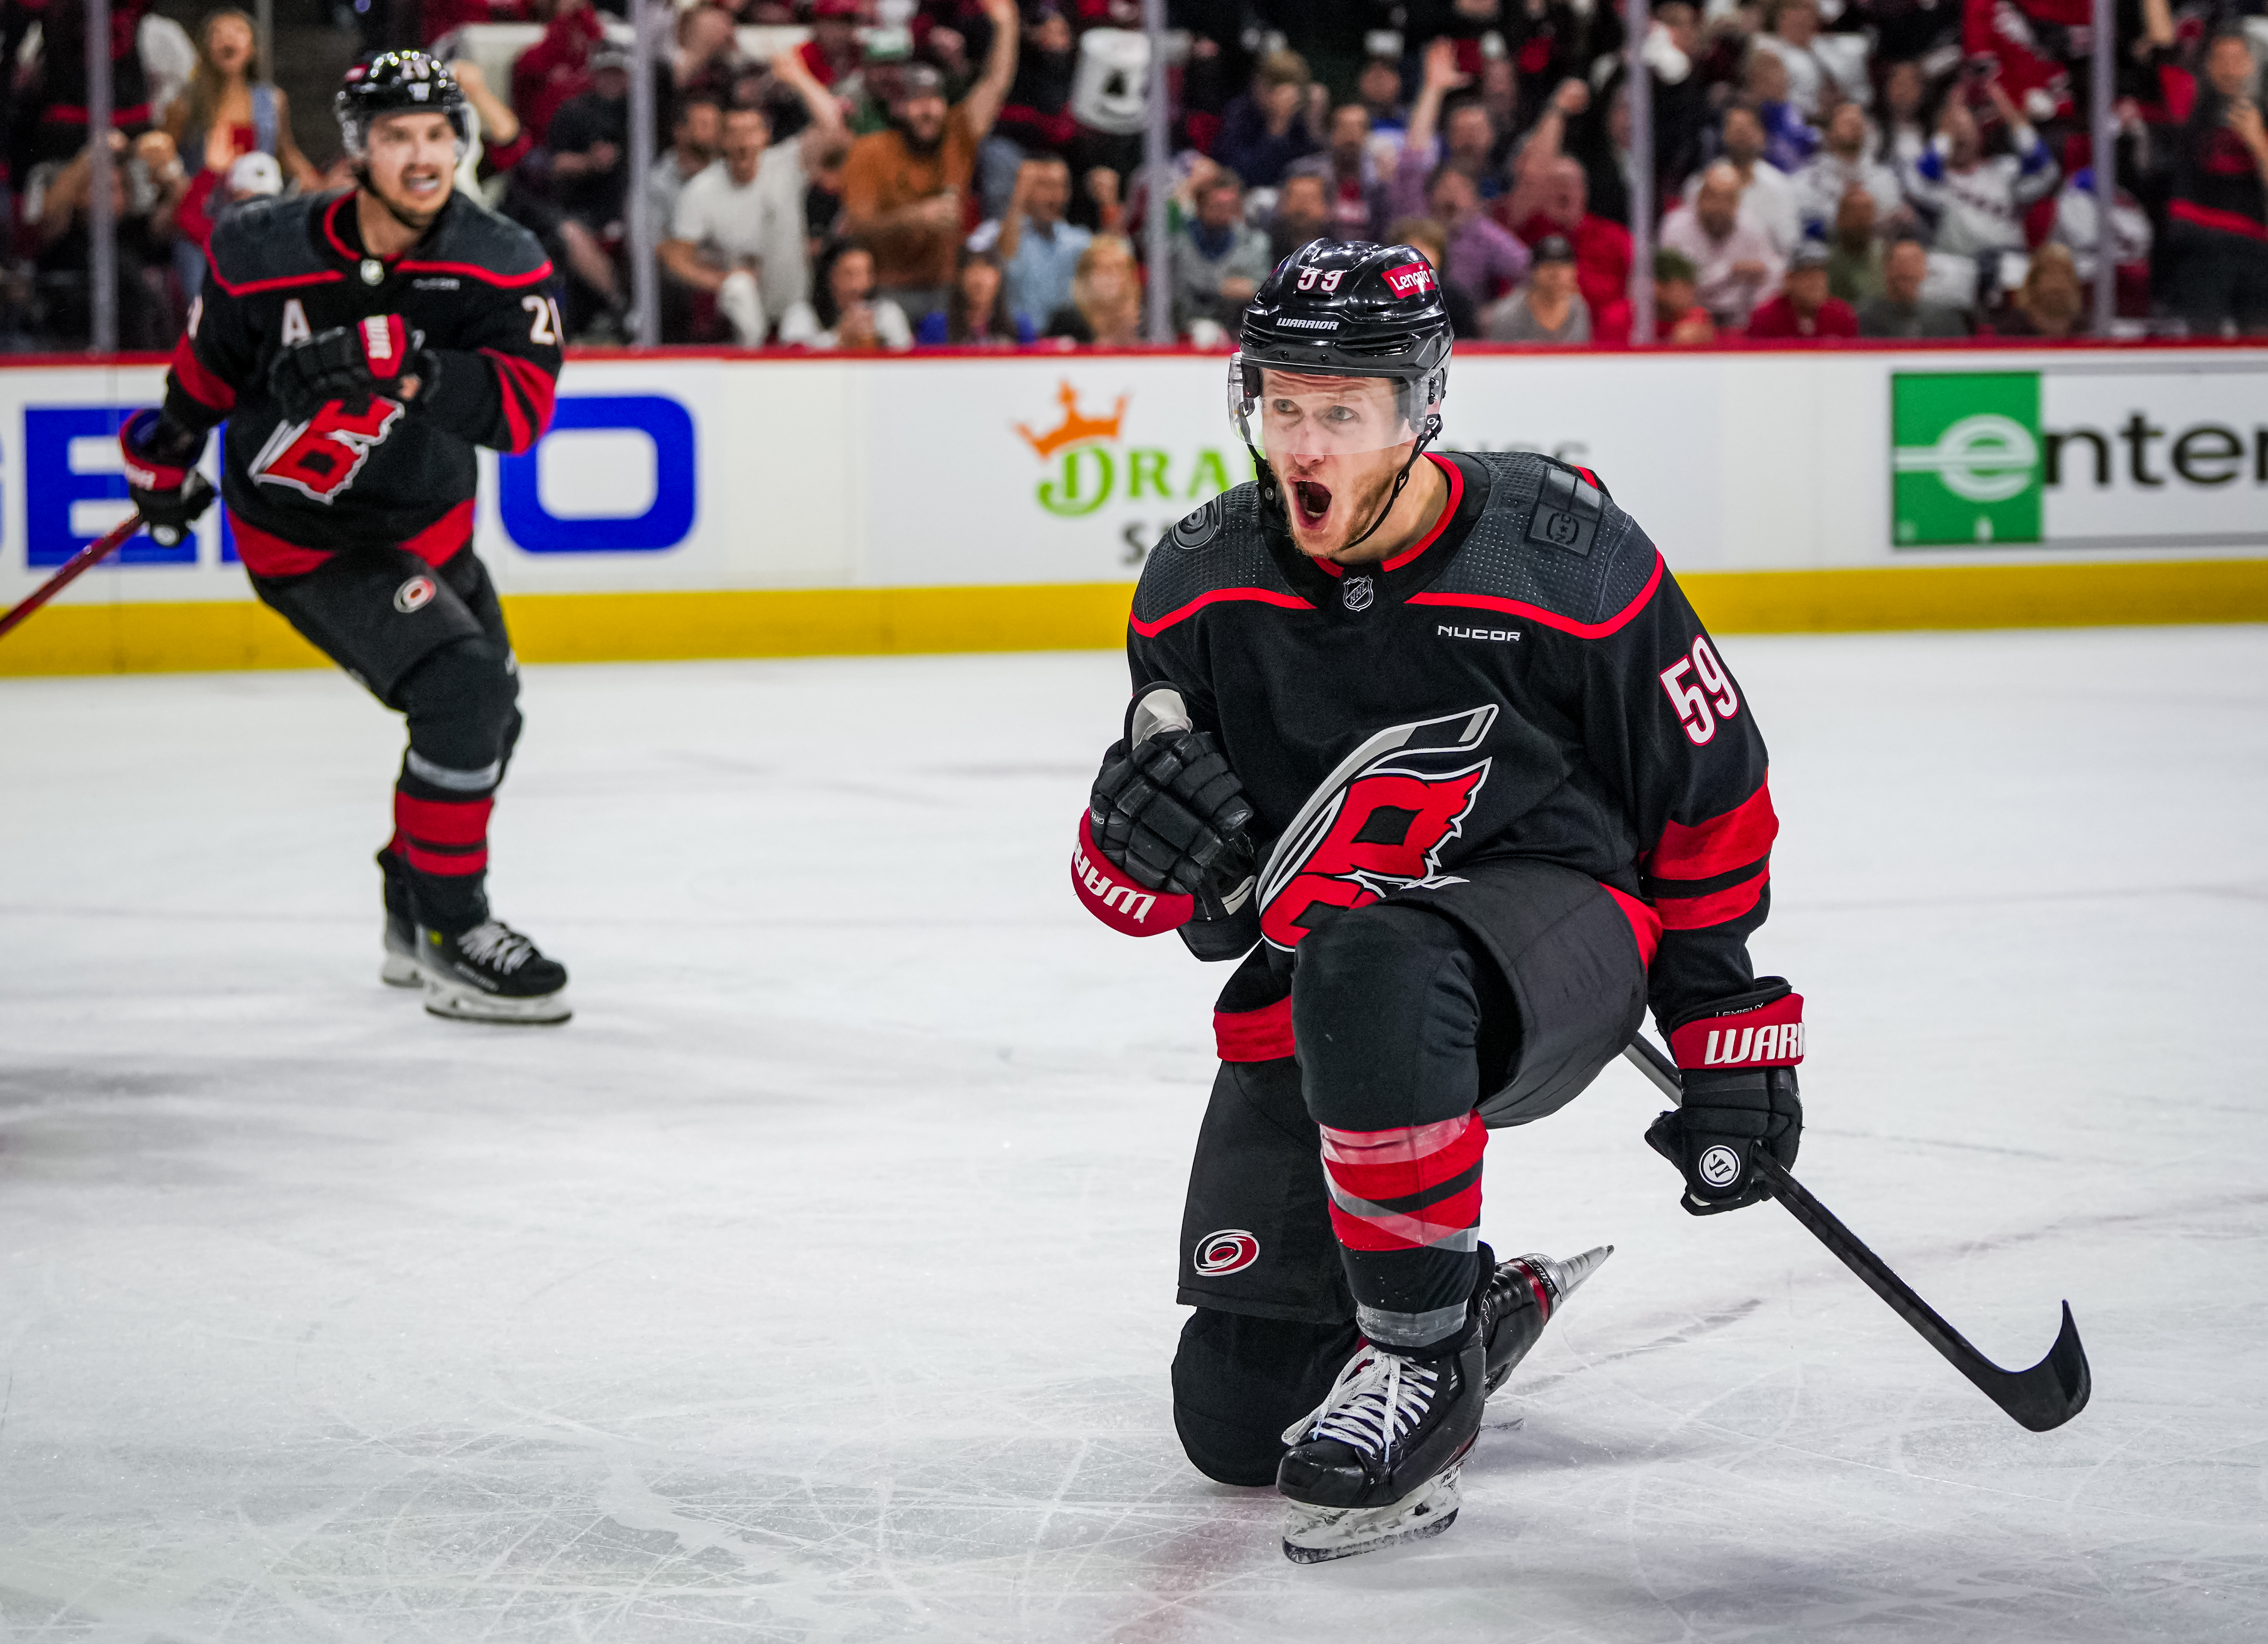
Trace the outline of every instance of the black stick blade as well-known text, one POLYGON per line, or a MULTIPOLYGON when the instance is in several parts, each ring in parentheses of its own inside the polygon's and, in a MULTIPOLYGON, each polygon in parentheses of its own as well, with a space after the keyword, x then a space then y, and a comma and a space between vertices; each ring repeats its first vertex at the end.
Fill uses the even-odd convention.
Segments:
POLYGON ((2063 1303, 2061 1330, 2048 1355, 2036 1366, 2021 1372, 2010 1372, 1986 1366, 2001 1383, 1999 1391, 1978 1382, 1989 1397, 2021 1425, 2033 1432, 2047 1432, 2071 1419, 2084 1409, 2091 1395, 2091 1370, 2067 1301, 2063 1303))
POLYGON ((1773 1197, 1955 1368, 2019 1424, 2034 1432, 2047 1432, 2068 1421, 2085 1407, 2091 1391, 2091 1373, 2067 1301, 2063 1304, 2061 1331, 2046 1358, 2026 1371, 2008 1371, 1992 1362, 1925 1301, 1773 1158, 1759 1153, 1754 1163, 1771 1185, 1773 1197))

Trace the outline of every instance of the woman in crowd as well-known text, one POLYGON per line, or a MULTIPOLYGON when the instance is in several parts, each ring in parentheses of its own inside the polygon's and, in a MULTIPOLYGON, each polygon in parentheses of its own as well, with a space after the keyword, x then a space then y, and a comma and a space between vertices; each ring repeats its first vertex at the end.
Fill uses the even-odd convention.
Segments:
POLYGON ((904 350, 912 346, 913 334, 904 313, 894 300, 874 300, 875 269, 872 252, 856 240, 839 241, 826 253, 815 272, 813 298, 792 305, 779 324, 778 342, 818 350, 904 350))
POLYGON ((2179 136, 2169 213, 2169 252, 2172 262, 2169 306, 2186 321, 2191 335, 2217 337, 2230 325, 2242 335, 2268 332, 2268 129, 2250 90, 2257 69, 2249 44, 2241 33, 2223 33, 2208 43, 2196 103, 2179 136))
POLYGON ((255 151, 276 158, 288 185, 309 190, 320 187, 320 175, 293 140, 289 100, 282 89, 261 77, 253 19, 244 11, 231 8, 208 13, 198 33, 198 59, 187 90, 166 111, 166 129, 179 153, 215 173, 226 173, 239 156, 255 151))
POLYGON ((1079 258, 1072 285, 1072 303, 1051 315, 1045 335, 1080 343, 1123 348, 1142 342, 1142 280, 1130 243, 1121 236, 1099 235, 1079 258))
POLYGON ((966 346, 1010 346, 1032 340, 1027 325, 1007 313, 1003 300, 1004 272, 997 252, 963 252, 946 310, 925 321, 920 341, 966 346))
POLYGON ((2023 280, 2013 296, 2009 311, 1994 318, 1991 328, 1997 335, 2059 340, 2086 335, 2087 292, 2069 248, 2051 241, 2033 253, 2023 280))

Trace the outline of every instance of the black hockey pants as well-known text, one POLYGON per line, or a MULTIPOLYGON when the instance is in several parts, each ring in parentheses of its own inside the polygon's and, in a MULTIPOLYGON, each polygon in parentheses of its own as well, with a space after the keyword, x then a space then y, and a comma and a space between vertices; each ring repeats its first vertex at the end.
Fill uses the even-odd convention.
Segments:
POLYGON ((452 935, 486 920, 487 826, 520 727, 517 670, 498 599, 484 566, 468 545, 436 567, 402 549, 345 550, 313 571, 291 579, 253 579, 259 596, 387 706, 407 717, 409 741, 395 785, 394 834, 379 854, 380 865, 401 873, 416 920, 452 935))

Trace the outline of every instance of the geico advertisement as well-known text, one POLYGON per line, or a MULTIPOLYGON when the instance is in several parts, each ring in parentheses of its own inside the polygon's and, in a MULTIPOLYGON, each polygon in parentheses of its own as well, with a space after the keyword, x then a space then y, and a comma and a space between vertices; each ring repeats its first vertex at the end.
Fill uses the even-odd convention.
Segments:
POLYGON ((2147 365, 2058 364, 2037 370, 1894 371, 1891 382, 1892 542, 1899 549, 2004 544, 2084 547, 2236 547, 2268 543, 2268 361, 2202 361, 2184 368, 2161 360, 2147 365))

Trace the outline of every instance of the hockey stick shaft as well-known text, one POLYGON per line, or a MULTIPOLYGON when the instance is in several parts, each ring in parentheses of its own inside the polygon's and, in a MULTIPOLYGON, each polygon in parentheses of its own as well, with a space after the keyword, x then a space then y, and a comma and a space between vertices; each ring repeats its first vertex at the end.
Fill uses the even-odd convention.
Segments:
POLYGON ((78 551, 38 588, 0 618, 0 638, 10 633, 74 580, 123 545, 141 528, 143 521, 137 512, 78 551))
MULTIPOLYGON (((2091 1375, 2067 1301, 2063 1304, 2061 1330, 2047 1358, 2028 1370, 2013 1373, 1994 1364, 1940 1316, 1774 1158, 1759 1151, 1753 1161, 1776 1198, 1808 1230, 1964 1376, 2017 1422, 2033 1431, 2046 1431, 2068 1420, 2084 1407, 2091 1391, 2091 1375)), ((1682 1090, 1677 1069, 1665 1054, 1640 1034, 1626 1047, 1625 1054, 1674 1104, 1681 1101, 1682 1090)))

